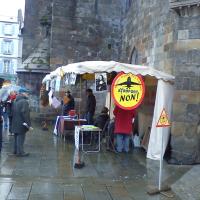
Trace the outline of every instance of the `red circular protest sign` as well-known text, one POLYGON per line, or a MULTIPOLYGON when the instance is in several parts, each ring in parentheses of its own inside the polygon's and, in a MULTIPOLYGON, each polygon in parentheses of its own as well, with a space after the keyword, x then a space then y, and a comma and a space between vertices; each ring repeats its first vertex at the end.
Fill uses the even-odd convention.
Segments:
POLYGON ((131 110, 138 107, 142 102, 144 97, 145 91, 145 85, 143 80, 141 76, 139 75, 135 75, 131 73, 126 74, 122 72, 118 74, 113 81, 112 86, 112 96, 116 105, 117 105, 123 109, 127 110, 131 110))

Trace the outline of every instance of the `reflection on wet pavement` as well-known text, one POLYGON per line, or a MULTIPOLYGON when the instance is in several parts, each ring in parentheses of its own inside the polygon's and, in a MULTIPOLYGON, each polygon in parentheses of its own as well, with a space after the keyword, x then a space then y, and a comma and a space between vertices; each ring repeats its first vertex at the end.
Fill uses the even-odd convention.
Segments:
MULTIPOLYGON (((8 136, 4 131, 4 137, 3 150, 0 159, 0 200, 9 199, 27 199, 70 200, 77 200, 81 199, 90 200, 106 199, 111 200, 157 200, 161 199, 164 200, 169 198, 159 195, 150 196, 146 193, 148 185, 157 185, 158 179, 159 162, 146 159, 144 150, 136 149, 131 153, 127 154, 117 154, 104 150, 103 145, 100 153, 82 154, 81 159, 85 161, 86 166, 81 169, 73 169, 74 155, 74 144, 72 138, 64 142, 62 139, 52 135, 52 131, 43 131, 36 127, 34 131, 27 134, 25 150, 31 154, 27 157, 17 157, 9 155, 12 151, 13 136, 8 136)), ((189 169, 188 167, 169 166, 165 164, 163 174, 163 180, 171 185, 189 169)), ((174 194, 173 200, 180 199, 174 194)))

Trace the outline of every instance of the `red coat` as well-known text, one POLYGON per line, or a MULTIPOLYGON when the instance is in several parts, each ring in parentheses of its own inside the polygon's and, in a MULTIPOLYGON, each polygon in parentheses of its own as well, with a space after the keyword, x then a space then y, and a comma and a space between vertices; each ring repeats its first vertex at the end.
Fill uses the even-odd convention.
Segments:
POLYGON ((117 134, 131 134, 132 132, 132 119, 134 118, 135 114, 135 110, 124 110, 119 107, 115 106, 115 110, 114 108, 113 114, 115 115, 115 126, 114 133, 117 134))

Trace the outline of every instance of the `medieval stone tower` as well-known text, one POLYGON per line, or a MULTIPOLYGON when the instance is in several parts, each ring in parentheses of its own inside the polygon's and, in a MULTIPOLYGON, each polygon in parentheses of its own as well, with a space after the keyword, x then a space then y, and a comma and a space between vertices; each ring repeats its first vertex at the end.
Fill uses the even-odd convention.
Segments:
POLYGON ((20 80, 28 82, 36 88, 36 81, 39 85, 44 74, 54 69, 59 66, 74 62, 89 60, 112 60, 153 66, 157 69, 171 74, 175 76, 175 96, 173 106, 173 120, 171 132, 171 158, 170 162, 181 164, 200 163, 200 133, 197 132, 197 126, 200 122, 200 0, 156 0, 152 1, 136 0, 30 0, 26 0, 23 54, 24 64, 18 73, 20 80))
POLYGON ((25 9, 25 18, 23 34, 23 66, 18 71, 19 82, 32 90, 35 95, 32 99, 32 104, 34 108, 37 105, 39 100, 38 97, 42 79, 46 74, 60 66, 65 65, 69 63, 88 60, 119 60, 120 56, 121 40, 122 20, 125 9, 125 5, 122 0, 107 1, 107 0, 57 0, 26 0, 25 9))
POLYGON ((50 70, 54 69, 58 66, 67 64, 75 61, 94 60, 119 60, 120 55, 122 22, 122 17, 124 13, 124 5, 121 0, 110 1, 100 0, 62 0, 64 1, 56 0, 39 0, 35 1, 31 0, 26 0, 25 22, 24 35, 23 58, 25 59, 47 38, 49 41, 49 60, 50 70))

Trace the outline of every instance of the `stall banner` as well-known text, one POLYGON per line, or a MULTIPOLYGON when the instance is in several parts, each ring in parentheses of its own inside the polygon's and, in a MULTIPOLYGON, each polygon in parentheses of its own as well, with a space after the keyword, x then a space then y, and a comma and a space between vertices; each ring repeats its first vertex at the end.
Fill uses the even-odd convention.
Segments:
POLYGON ((144 97, 145 91, 145 87, 144 82, 141 76, 139 75, 135 75, 131 73, 126 74, 123 72, 121 72, 121 73, 117 75, 113 81, 112 86, 112 96, 116 105, 117 105, 123 109, 127 110, 131 110, 138 107, 142 102, 144 97))
POLYGON ((156 127, 166 127, 171 126, 170 122, 169 121, 168 115, 165 109, 163 109, 160 116, 158 121, 156 127))
POLYGON ((46 91, 48 91, 50 87, 50 81, 47 81, 46 84, 46 91))
POLYGON ((53 90, 55 90, 56 83, 56 79, 55 78, 51 80, 50 84, 50 88, 53 90))
POLYGON ((59 76, 56 78, 55 91, 59 92, 57 91, 60 91, 61 81, 61 77, 59 76))
POLYGON ((98 92, 102 92, 107 91, 107 74, 105 73, 95 73, 95 91, 98 92))
POLYGON ((67 73, 65 76, 65 85, 75 85, 76 81, 76 79, 77 75, 74 73, 67 73))

